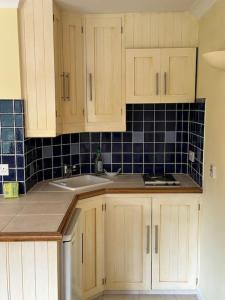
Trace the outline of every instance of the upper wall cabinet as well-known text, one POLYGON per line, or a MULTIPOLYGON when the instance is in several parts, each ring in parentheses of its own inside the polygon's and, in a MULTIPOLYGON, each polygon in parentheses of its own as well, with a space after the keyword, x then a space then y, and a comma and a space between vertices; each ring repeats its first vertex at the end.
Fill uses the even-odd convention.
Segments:
POLYGON ((182 12, 150 13, 129 13, 124 15, 125 23, 125 48, 129 49, 146 48, 194 48, 198 46, 198 19, 189 13, 187 12, 182 12))
POLYGON ((123 44, 122 21, 123 19, 121 15, 88 15, 85 22, 86 30, 86 66, 87 72, 86 76, 87 88, 86 94, 87 104, 87 120, 86 129, 90 131, 94 131, 98 130, 103 131, 121 131, 125 130, 125 107, 123 93, 123 44))
POLYGON ((61 43, 62 38, 61 34, 60 13, 56 12, 56 16, 55 23, 53 23, 54 6, 52 0, 24 0, 20 2, 19 13, 20 37, 20 45, 22 85, 22 95, 25 101, 26 133, 26 137, 44 137, 55 136, 61 132, 61 114, 60 110, 61 94, 60 78, 62 70, 61 51, 62 44, 61 43))
POLYGON ((126 103, 153 103, 162 102, 166 103, 177 102, 191 102, 195 100, 195 87, 196 53, 196 48, 167 48, 163 49, 126 49, 126 103))
POLYGON ((62 94, 63 127, 63 133, 67 133, 84 131, 84 77, 83 50, 84 52, 83 43, 83 36, 82 17, 78 15, 66 13, 62 13, 63 35, 63 66, 62 81, 63 85, 62 94))

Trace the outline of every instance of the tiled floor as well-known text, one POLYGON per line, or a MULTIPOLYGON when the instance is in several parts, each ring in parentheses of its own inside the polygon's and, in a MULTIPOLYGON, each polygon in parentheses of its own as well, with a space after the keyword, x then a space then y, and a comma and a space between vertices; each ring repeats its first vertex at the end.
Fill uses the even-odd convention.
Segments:
POLYGON ((146 296, 132 295, 107 295, 100 297, 95 300, 197 300, 197 297, 194 295, 161 295, 150 295, 146 296))

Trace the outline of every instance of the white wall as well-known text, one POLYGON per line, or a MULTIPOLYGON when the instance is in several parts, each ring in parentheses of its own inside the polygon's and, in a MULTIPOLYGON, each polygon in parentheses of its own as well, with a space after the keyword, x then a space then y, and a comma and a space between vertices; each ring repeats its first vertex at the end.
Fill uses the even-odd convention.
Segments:
POLYGON ((18 32, 17 13, 17 9, 6 9, 0 8, 0 99, 21 99, 20 69, 19 58, 19 49, 18 32))
POLYGON ((205 160, 204 195, 201 243, 201 259, 200 288, 205 300, 225 300, 225 71, 220 71, 207 65, 202 57, 202 53, 215 50, 225 49, 225 0, 218 0, 211 9, 200 21, 199 44, 200 51, 198 87, 198 97, 206 97, 207 101, 206 126, 205 160), (217 171, 217 179, 210 178, 209 173, 210 162, 216 165, 217 171))

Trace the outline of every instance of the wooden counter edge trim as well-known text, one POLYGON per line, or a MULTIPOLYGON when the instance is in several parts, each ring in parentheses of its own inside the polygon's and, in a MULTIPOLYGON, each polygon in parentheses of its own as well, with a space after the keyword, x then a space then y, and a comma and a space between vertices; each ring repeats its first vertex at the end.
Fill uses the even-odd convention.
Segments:
POLYGON ((203 192, 202 188, 199 187, 167 188, 152 187, 148 188, 142 187, 144 188, 108 188, 85 192, 75 195, 68 208, 65 215, 58 228, 57 232, 17 232, 19 233, 13 232, 0 232, 0 242, 14 242, 37 241, 62 241, 62 238, 67 229, 70 224, 70 222, 74 215, 76 207, 77 201, 105 194, 136 194, 141 193, 145 194, 164 193, 199 193, 199 194, 203 192))
POLYGON ((42 241, 61 241, 62 239, 62 235, 58 232, 29 232, 31 233, 23 232, 16 233, 14 232, 9 232, 5 233, 1 232, 0 235, 0 242, 32 242, 37 241, 35 242, 42 241))

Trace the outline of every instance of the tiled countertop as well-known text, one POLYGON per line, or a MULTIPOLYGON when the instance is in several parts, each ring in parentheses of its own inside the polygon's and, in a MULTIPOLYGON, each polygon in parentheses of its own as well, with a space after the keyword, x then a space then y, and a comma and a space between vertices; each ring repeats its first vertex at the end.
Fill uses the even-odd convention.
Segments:
POLYGON ((77 192, 69 191, 50 185, 49 182, 43 182, 35 186, 35 188, 26 195, 16 199, 6 200, 0 196, 0 241, 23 240, 61 240, 62 236, 62 229, 69 220, 78 200, 106 193, 145 193, 149 194, 154 193, 202 193, 201 189, 189 176, 180 174, 174 177, 181 182, 181 186, 171 187, 145 187, 141 175, 121 175, 113 179, 112 183, 106 184, 93 188, 94 187, 77 192))

